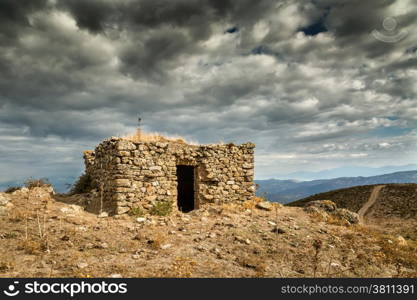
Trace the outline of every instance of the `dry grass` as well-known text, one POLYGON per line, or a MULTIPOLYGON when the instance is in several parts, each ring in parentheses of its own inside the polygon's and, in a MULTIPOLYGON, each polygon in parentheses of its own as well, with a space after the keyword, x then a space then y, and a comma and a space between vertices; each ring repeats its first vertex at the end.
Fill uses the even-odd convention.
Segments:
POLYGON ((274 204, 271 211, 255 208, 262 198, 255 198, 251 201, 239 203, 208 204, 191 213, 185 214, 174 212, 165 217, 146 215, 147 222, 136 222, 136 216, 100 218, 85 211, 74 213, 62 212, 62 208, 69 209, 67 202, 78 197, 66 196, 64 203, 34 196, 27 199, 18 195, 11 196, 14 207, 5 218, 0 218, 0 277, 106 277, 117 274, 127 277, 345 277, 417 277, 417 244, 408 239, 404 247, 397 242, 397 234, 384 234, 369 226, 354 225, 346 227, 337 220, 315 220, 301 208, 278 207, 274 204))
POLYGON ((40 241, 39 240, 31 239, 23 240, 21 240, 19 245, 17 248, 17 250, 22 250, 27 254, 38 255, 42 253, 42 251, 46 250, 46 245, 40 241))
POLYGON ((185 144, 195 144, 192 142, 187 142, 186 139, 180 136, 169 136, 156 132, 151 133, 145 132, 139 129, 137 129, 135 133, 126 135, 121 138, 123 138, 127 140, 129 140, 133 142, 171 142, 185 144))
POLYGON ((6 260, 2 261, 0 261, 0 274, 9 271, 13 270, 15 263, 8 258, 6 260))
POLYGON ((193 274, 197 264, 198 263, 191 258, 187 257, 176 257, 173 262, 169 269, 163 274, 163 277, 172 278, 188 278, 192 277, 193 274))
POLYGON ((241 256, 237 257, 236 262, 243 267, 251 269, 252 269, 256 272, 253 275, 253 277, 265 277, 266 269, 267 269, 267 265, 265 261, 261 255, 250 253, 245 253, 241 256))
POLYGON ((246 209, 254 209, 257 204, 261 202, 266 201, 264 198, 258 197, 254 197, 250 200, 248 200, 242 203, 243 208, 246 209))
POLYGON ((346 220, 340 217, 341 216, 333 215, 328 215, 327 220, 326 219, 327 224, 339 226, 350 226, 350 223, 346 220))
POLYGON ((30 178, 26 180, 24 184, 28 189, 31 189, 37 187, 50 187, 51 185, 51 184, 47 178, 33 179, 35 178, 30 178))
POLYGON ((371 229, 368 227, 356 225, 351 227, 356 237, 345 235, 345 238, 354 240, 358 235, 365 237, 373 242, 373 245, 377 246, 378 250, 370 253, 358 255, 358 261, 363 260, 363 266, 373 260, 379 264, 395 266, 396 272, 392 277, 416 277, 417 273, 417 243, 412 240, 406 240, 406 245, 400 244, 395 236, 385 234, 377 230, 371 229), (405 273, 404 268, 407 268, 409 271, 405 273))
POLYGON ((162 231, 154 230, 154 232, 151 237, 151 238, 147 240, 147 243, 152 249, 157 250, 161 249, 162 246, 167 243, 168 239, 167 235, 166 233, 162 231))
MULTIPOLYGON (((221 208, 230 211, 242 211, 255 209, 257 204, 261 202, 268 201, 264 198, 255 196, 251 199, 243 202, 234 202, 222 203, 221 208)), ((277 208, 281 205, 278 203, 271 203, 274 208, 277 208)))

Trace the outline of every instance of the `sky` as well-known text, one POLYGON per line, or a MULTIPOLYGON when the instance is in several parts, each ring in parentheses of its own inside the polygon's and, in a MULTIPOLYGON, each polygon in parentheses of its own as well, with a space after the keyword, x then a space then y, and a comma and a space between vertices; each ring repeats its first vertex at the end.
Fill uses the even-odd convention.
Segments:
POLYGON ((104 139, 111 136, 121 136, 135 131, 138 115, 143 119, 142 128, 147 131, 182 136, 191 141, 202 143, 232 142, 239 143, 250 141, 256 143, 256 179, 281 177, 298 172, 312 172, 354 166, 371 168, 417 164, 417 3, 413 0, 390 1, 386 0, 293 0, 289 1, 173 0, 0 0, 0 185, 33 177, 49 177, 53 182, 77 177, 83 170, 82 151, 93 148, 104 139))

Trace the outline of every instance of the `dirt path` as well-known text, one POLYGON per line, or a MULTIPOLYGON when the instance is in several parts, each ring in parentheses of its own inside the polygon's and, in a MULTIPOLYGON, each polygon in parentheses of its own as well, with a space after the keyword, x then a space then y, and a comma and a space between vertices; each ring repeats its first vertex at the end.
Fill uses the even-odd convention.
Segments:
POLYGON ((360 224, 364 224, 364 215, 366 214, 370 207, 372 207, 376 201, 379 195, 381 189, 385 187, 385 185, 377 185, 379 186, 375 186, 368 200, 358 212, 359 218, 359 222, 360 224))

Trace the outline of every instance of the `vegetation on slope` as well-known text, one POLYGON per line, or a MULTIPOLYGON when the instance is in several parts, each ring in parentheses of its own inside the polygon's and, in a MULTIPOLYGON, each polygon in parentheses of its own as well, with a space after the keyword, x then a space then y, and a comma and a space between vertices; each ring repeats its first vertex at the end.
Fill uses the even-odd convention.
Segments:
MULTIPOLYGON (((417 184, 386 184, 384 188, 381 190, 377 200, 370 210, 371 214, 370 215, 376 218, 381 217, 413 218, 417 218, 417 184)), ((346 208, 357 213, 361 207, 366 203, 370 196, 375 185, 367 185, 336 190, 311 196, 288 204, 288 206, 303 206, 310 201, 319 200, 330 200, 336 203, 338 207, 346 208)))
POLYGON ((372 209, 372 217, 385 217, 387 216, 400 218, 404 219, 413 218, 417 218, 417 184, 391 184, 385 186, 381 191, 378 199, 372 209))
POLYGON ((316 194, 306 198, 289 203, 288 206, 295 206, 302 207, 307 203, 311 201, 320 200, 330 200, 337 204, 338 207, 345 208, 352 211, 357 212, 368 200, 375 185, 368 185, 364 186, 360 186, 348 188, 340 189, 318 194, 316 194))

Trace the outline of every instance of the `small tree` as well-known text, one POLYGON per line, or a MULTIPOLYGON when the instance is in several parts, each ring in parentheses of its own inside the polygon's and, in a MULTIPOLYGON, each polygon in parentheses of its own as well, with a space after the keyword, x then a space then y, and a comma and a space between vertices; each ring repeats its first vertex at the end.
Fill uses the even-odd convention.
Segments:
POLYGON ((70 190, 69 194, 73 195, 76 194, 80 194, 88 192, 93 188, 91 176, 85 173, 84 172, 72 186, 70 190))

